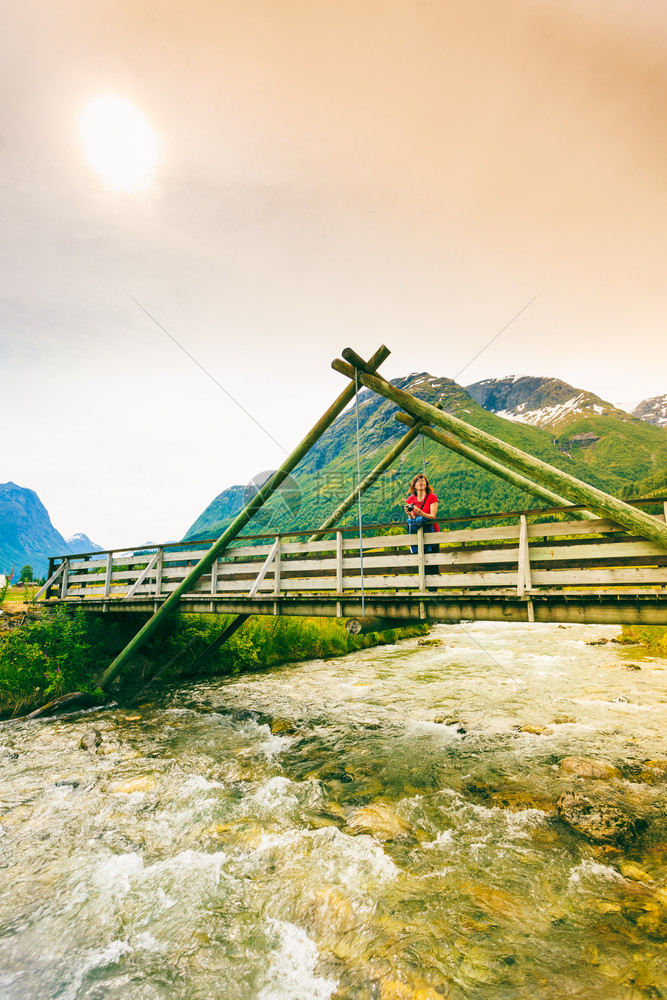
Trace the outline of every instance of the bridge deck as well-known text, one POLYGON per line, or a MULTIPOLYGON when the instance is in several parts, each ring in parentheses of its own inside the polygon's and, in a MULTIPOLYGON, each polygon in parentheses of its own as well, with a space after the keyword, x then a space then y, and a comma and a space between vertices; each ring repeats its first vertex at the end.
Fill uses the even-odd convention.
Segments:
MULTIPOLYGON (((254 542, 239 538, 178 604, 183 612, 353 617, 362 614, 362 589, 365 613, 400 620, 495 620, 667 624, 667 548, 633 536, 609 520, 532 522, 523 514, 512 524, 443 531, 437 535, 369 534, 363 538, 363 579, 358 537, 348 537, 340 530, 320 541, 295 541, 292 534, 254 542), (437 539, 439 552, 425 551, 437 539)), ((208 549, 206 543, 185 543, 54 558, 49 582, 38 595, 41 605, 81 605, 96 611, 153 613, 183 580, 208 549)))

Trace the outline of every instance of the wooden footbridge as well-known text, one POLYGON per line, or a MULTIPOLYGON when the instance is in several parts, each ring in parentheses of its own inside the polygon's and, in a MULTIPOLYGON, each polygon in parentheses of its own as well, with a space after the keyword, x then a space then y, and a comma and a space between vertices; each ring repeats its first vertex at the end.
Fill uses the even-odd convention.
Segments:
POLYGON ((106 687, 171 611, 236 615, 215 643, 219 645, 252 614, 344 617, 355 621, 354 630, 370 631, 418 621, 490 620, 495 621, 667 624, 667 500, 658 498, 626 503, 563 472, 390 384, 375 371, 389 352, 383 346, 367 364, 349 348, 332 366, 352 381, 276 473, 247 504, 219 539, 52 558, 48 581, 35 598, 44 606, 81 606, 104 613, 140 612, 152 616, 103 676, 106 687), (347 526, 341 519, 398 456, 420 433, 547 502, 543 509, 440 521, 441 532, 409 536, 397 525, 347 526), (410 429, 315 533, 303 531, 243 537, 239 534, 363 385, 397 404, 403 411, 396 416, 410 429), (437 539, 439 552, 427 549, 437 539))

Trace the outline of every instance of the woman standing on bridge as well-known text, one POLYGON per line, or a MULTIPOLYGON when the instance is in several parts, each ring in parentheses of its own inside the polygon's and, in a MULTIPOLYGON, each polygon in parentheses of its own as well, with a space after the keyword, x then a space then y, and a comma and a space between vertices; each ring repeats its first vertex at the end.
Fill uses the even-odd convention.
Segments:
MULTIPOLYGON (((438 499, 433 491, 427 478, 424 474, 417 474, 411 482, 411 493, 406 500, 405 508, 408 518, 408 534, 414 534, 423 526, 425 532, 436 532, 440 530, 435 520, 438 508, 438 499)), ((430 553, 439 551, 439 546, 435 544, 425 545, 425 552, 430 553)), ((416 545, 411 545, 411 553, 416 554, 418 549, 416 545)), ((427 569, 436 569, 434 566, 427 569)))

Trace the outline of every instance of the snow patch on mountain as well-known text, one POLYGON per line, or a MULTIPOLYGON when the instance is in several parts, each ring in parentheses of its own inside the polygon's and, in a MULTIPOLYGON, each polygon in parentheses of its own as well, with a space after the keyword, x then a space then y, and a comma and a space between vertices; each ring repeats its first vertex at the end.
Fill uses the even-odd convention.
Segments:
POLYGON ((640 402, 632 411, 632 415, 644 421, 658 426, 667 428, 667 393, 662 395, 646 399, 640 402))

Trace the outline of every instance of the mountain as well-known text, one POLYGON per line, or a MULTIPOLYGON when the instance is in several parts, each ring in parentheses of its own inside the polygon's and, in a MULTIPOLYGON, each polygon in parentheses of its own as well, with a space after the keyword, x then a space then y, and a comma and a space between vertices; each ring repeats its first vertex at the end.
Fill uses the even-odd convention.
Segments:
POLYGON ((72 536, 68 537, 65 541, 67 546, 67 551, 71 554, 78 554, 99 551, 104 551, 102 547, 91 541, 87 535, 83 533, 76 533, 72 536))
POLYGON ((651 424, 667 429, 667 394, 658 396, 649 398, 639 403, 632 411, 632 415, 651 424))
MULTIPOLYGON (((523 378, 491 380, 465 388, 448 379, 421 372, 391 380, 394 384, 433 404, 439 402, 446 411, 590 483, 617 495, 640 496, 639 483, 649 484, 651 491, 667 488, 667 437, 661 428, 645 423, 593 395, 556 380, 523 378), (522 420, 508 420, 499 414, 518 411, 523 418, 540 409, 546 428, 522 420), (551 408, 553 424, 549 424, 546 410, 551 408), (483 408, 473 392, 490 407, 483 408), (492 402, 499 406, 500 413, 493 412, 492 402)), ((363 518, 369 523, 380 521, 404 522, 403 502, 413 475, 422 470, 424 455, 427 474, 440 500, 440 515, 452 517, 545 505, 429 440, 417 439, 363 497, 363 518)), ((317 527, 356 484, 356 411, 352 404, 341 414, 294 471, 289 495, 279 493, 256 515, 247 533, 274 532, 317 527), (295 503, 295 483, 300 493, 300 503, 295 503)), ((365 389, 359 395, 361 476, 374 467, 383 453, 407 431, 393 419, 398 407, 365 389)), ((246 486, 234 485, 222 491, 188 529, 185 538, 216 538, 242 506, 246 486)), ((345 523, 354 524, 355 511, 349 511, 345 523)))
POLYGON ((84 535, 75 535, 68 542, 52 524, 48 512, 35 492, 11 482, 0 484, 0 572, 9 573, 14 568, 17 577, 24 565, 30 565, 36 578, 43 577, 47 573, 49 556, 101 549, 84 535))
POLYGON ((527 376, 509 376, 499 379, 486 379, 466 387, 469 394, 483 407, 506 419, 556 431, 562 430, 575 421, 585 417, 592 417, 604 415, 615 415, 621 418, 628 415, 589 391, 577 389, 555 378, 527 376))

